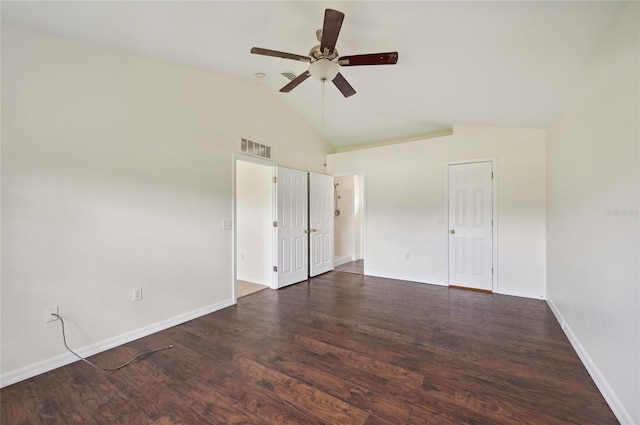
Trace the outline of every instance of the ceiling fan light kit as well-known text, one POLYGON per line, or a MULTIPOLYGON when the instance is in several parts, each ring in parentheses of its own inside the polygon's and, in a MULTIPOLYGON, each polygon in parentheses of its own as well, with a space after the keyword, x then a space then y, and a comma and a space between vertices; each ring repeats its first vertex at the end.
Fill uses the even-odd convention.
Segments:
POLYGON ((308 70, 298 76, 280 90, 280 92, 288 92, 311 76, 323 83, 328 80, 332 81, 341 93, 346 97, 351 96, 357 92, 353 88, 340 73, 339 66, 391 65, 396 64, 398 59, 398 52, 392 52, 356 55, 340 57, 335 47, 344 17, 344 13, 331 9, 325 9, 323 28, 317 31, 316 35, 320 44, 312 48, 307 56, 254 47, 251 49, 251 53, 256 54, 300 61, 310 63, 308 70))
POLYGON ((339 72, 338 65, 334 62, 328 59, 319 59, 311 63, 308 70, 312 77, 320 81, 333 80, 339 72))

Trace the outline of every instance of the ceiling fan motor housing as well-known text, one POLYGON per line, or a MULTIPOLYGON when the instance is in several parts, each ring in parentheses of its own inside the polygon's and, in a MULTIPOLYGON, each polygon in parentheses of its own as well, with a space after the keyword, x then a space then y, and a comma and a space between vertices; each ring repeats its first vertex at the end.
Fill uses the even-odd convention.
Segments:
POLYGON ((316 60, 321 59, 328 59, 332 60, 338 58, 339 56, 337 49, 334 48, 333 51, 329 52, 325 55, 322 51, 320 45, 316 45, 311 49, 309 53, 309 57, 316 60))

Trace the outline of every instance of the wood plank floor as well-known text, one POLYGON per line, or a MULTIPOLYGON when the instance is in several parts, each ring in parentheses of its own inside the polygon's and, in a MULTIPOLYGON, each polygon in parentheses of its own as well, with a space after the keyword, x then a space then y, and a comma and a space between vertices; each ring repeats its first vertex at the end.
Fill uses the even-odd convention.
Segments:
POLYGON ((241 298, 269 288, 268 286, 262 285, 240 280, 236 280, 236 297, 241 298))
POLYGON ((360 260, 352 261, 341 265, 334 268, 337 271, 355 273, 360 274, 364 274, 364 260, 362 259, 360 260))
POLYGON ((618 423, 576 355, 547 305, 542 301, 467 291, 333 271, 311 280, 276 291, 263 291, 239 300, 239 304, 92 357, 99 364, 112 367, 141 351, 173 343, 176 347, 149 356, 118 372, 104 373, 78 362, 0 390, 2 425, 39 424, 365 424, 613 424, 618 423))

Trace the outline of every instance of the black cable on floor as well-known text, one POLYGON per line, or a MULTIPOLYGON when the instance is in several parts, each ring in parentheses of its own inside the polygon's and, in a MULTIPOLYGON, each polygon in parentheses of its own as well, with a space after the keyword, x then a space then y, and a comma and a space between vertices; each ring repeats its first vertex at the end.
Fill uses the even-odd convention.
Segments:
POLYGON ((68 345, 66 340, 65 329, 65 324, 63 319, 60 315, 53 313, 50 315, 57 317, 61 323, 63 342, 66 349, 77 357, 81 360, 95 368, 102 371, 111 372, 119 370, 127 366, 133 362, 137 359, 145 355, 151 354, 168 349, 173 348, 173 345, 169 345, 158 349, 147 351, 141 352, 125 363, 115 368, 103 368, 96 365, 87 359, 81 356, 72 350, 68 345))

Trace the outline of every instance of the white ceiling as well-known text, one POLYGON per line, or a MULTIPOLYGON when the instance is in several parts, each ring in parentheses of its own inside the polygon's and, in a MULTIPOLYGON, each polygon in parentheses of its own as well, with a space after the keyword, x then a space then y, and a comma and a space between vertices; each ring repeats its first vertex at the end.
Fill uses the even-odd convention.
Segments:
POLYGON ((572 91, 575 82, 623 9, 625 3, 573 1, 547 2, 489 2, 295 1, 223 2, 219 1, 45 2, 2 2, 2 22, 27 28, 97 43, 247 79, 255 79, 254 72, 264 72, 267 76, 260 80, 291 106, 338 148, 418 137, 450 130, 453 124, 465 124, 546 128, 572 91), (292 71, 297 75, 307 69, 307 63, 249 54, 253 46, 305 55, 316 44, 315 31, 322 27, 324 8, 338 9, 346 15, 336 48, 343 55, 399 51, 399 60, 396 66, 342 67, 341 72, 358 93, 345 99, 332 84, 325 87, 324 125, 321 119, 321 84, 311 78, 286 95, 277 91, 288 82, 279 72, 292 71))

